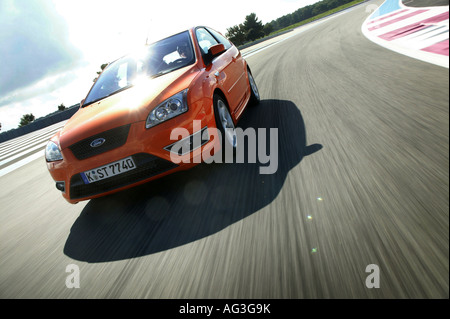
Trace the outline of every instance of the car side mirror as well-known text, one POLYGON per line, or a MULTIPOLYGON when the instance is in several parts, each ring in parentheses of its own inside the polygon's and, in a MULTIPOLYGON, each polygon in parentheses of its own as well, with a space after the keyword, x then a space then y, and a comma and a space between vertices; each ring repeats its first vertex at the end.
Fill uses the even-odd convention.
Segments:
POLYGON ((215 44, 209 48, 207 55, 205 57, 205 62, 208 66, 212 61, 213 59, 221 54, 226 51, 224 45, 222 44, 215 44))
POLYGON ((82 107, 85 101, 85 99, 82 99, 80 103, 80 109, 82 107))

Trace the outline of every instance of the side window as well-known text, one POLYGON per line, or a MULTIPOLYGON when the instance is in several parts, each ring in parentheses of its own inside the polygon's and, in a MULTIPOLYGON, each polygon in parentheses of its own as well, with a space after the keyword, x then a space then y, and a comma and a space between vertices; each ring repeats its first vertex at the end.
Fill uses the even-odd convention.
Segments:
POLYGON ((203 28, 198 28, 196 31, 196 36, 200 47, 203 53, 203 54, 207 54, 210 47, 218 43, 210 33, 203 28))
POLYGON ((208 28, 207 29, 220 43, 224 44, 225 49, 228 50, 231 46, 231 45, 230 41, 223 36, 218 32, 212 29, 208 28))

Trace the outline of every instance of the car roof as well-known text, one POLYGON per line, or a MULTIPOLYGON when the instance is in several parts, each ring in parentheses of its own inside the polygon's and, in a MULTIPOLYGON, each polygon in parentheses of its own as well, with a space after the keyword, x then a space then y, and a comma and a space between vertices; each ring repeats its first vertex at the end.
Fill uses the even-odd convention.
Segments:
POLYGON ((177 34, 187 31, 192 30, 196 28, 196 26, 190 26, 188 27, 166 28, 162 28, 160 31, 158 28, 157 32, 152 33, 150 29, 148 33, 146 40, 146 44, 151 44, 158 41, 162 40, 177 34))

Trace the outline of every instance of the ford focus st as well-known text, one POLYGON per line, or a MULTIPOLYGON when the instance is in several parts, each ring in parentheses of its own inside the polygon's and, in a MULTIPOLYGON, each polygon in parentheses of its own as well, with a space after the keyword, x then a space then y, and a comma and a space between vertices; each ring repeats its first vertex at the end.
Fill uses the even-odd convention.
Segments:
POLYGON ((123 57, 109 64, 95 82, 78 110, 59 132, 51 138, 46 147, 45 154, 47 166, 57 188, 68 202, 73 203, 106 195, 132 187, 196 165, 224 149, 236 149, 235 125, 249 104, 259 102, 260 96, 249 66, 236 47, 218 32, 206 27, 195 27, 146 46, 143 50, 123 57))

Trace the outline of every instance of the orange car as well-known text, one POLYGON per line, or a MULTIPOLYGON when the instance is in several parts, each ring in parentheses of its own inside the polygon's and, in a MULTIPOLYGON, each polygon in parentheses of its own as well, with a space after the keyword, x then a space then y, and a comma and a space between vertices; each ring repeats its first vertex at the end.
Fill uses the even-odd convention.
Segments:
POLYGON ((196 165, 207 156, 212 156, 225 147, 236 149, 235 125, 249 103, 258 103, 260 98, 256 84, 247 63, 235 46, 218 32, 206 27, 195 27, 146 46, 144 50, 121 58, 109 64, 98 78, 81 104, 80 108, 57 134, 51 138, 46 147, 45 154, 47 166, 57 188, 68 202, 73 203, 102 196, 126 189, 196 165), (189 132, 189 137, 172 133, 181 132, 189 132), (174 154, 179 157, 174 161, 174 154), (223 134, 213 134, 218 131, 223 134))

